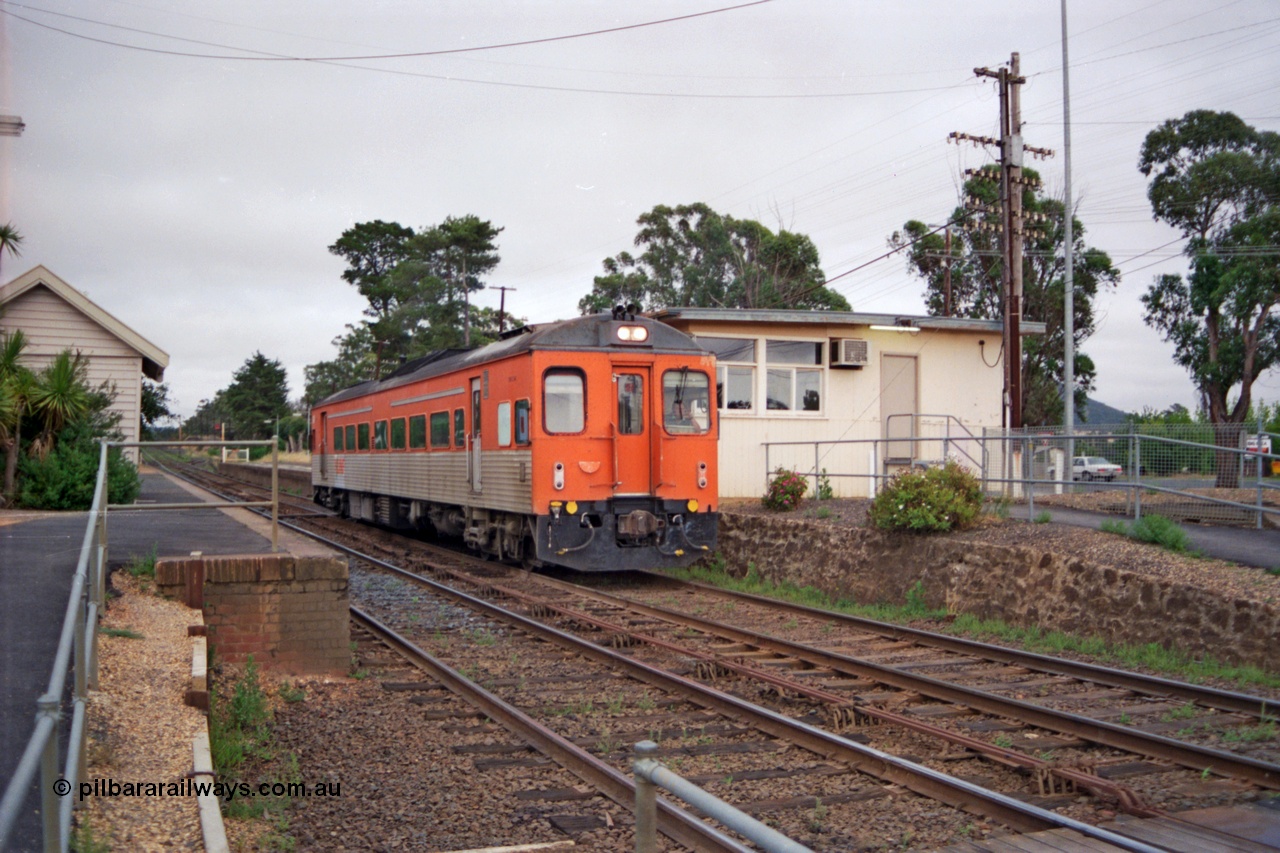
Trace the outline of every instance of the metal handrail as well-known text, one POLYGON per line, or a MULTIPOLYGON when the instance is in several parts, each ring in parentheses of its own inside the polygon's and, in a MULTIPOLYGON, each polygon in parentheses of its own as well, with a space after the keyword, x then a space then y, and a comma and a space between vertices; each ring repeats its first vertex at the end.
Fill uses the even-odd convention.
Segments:
POLYGON ((811 849, 791 839, 671 771, 652 757, 657 753, 658 744, 647 740, 634 744, 635 757, 632 764, 636 785, 635 832, 637 853, 654 853, 657 849, 657 802, 656 789, 660 787, 680 798, 708 816, 741 835, 768 853, 812 853, 811 849))
POLYGON ((45 851, 64 851, 69 848, 72 798, 67 795, 85 767, 85 738, 84 715, 89 689, 97 688, 97 614, 103 602, 105 549, 94 545, 104 531, 106 476, 109 443, 103 443, 100 452, 100 462, 91 506, 47 690, 37 701, 36 727, 24 751, 23 756, 0 801, 0 850, 5 847, 39 770, 44 847, 45 851), (73 722, 63 774, 58 775, 59 731, 62 717, 61 706, 68 670, 74 654, 76 679, 73 697, 73 722), (65 781, 58 789, 65 794, 60 797, 54 786, 65 781))
MULTIPOLYGON (((1280 509, 1263 505, 1262 492, 1280 488, 1264 482, 1262 468, 1264 460, 1280 460, 1280 454, 1235 448, 1133 432, 1115 433, 1094 432, 1087 435, 1090 440, 1105 438, 1124 439, 1134 443, 1130 479, 1113 481, 1108 487, 1128 491, 1134 510, 1134 518, 1140 518, 1142 513, 1141 496, 1144 491, 1177 495, 1208 504, 1245 510, 1255 513, 1256 526, 1260 528, 1264 517, 1280 515, 1280 509), (1241 477, 1240 489, 1256 489, 1257 496, 1253 504, 1170 488, 1141 480, 1138 472, 1143 442, 1194 448, 1233 455, 1242 467, 1245 460, 1257 460, 1258 476, 1247 482, 1241 477)), ((1032 470, 1010 470, 1008 465, 1000 467, 1005 476, 994 476, 986 463, 988 442, 1003 444, 1003 458, 1020 448, 1023 466, 1029 457, 1032 442, 1043 439, 1064 440, 1072 437, 1062 434, 1050 436, 1022 433, 1013 435, 986 435, 958 440, 979 442, 983 447, 984 464, 973 464, 982 479, 984 492, 991 485, 997 484, 1012 487, 1015 499, 1025 495, 1031 505, 1034 515, 1035 486, 1071 484, 1070 480, 1037 478, 1032 470)), ((870 495, 874 497, 880 483, 891 479, 891 475, 880 470, 876 460, 884 461, 889 442, 945 441, 941 436, 906 436, 895 438, 886 438, 761 442, 765 452, 765 477, 772 477, 771 450, 778 447, 813 447, 816 461, 820 446, 863 445, 871 448, 872 462, 867 473, 821 472, 825 478, 862 478, 871 482, 870 495)))
POLYGON ((107 558, 106 520, 108 509, 159 509, 185 507, 189 504, 107 505, 106 482, 109 452, 113 448, 172 446, 272 446, 272 500, 268 502, 244 502, 229 504, 196 504, 202 508, 230 505, 272 506, 272 551, 278 549, 278 444, 270 440, 236 442, 201 441, 101 442, 99 463, 92 500, 63 621, 60 637, 46 691, 37 700, 36 727, 0 800, 0 850, 5 850, 38 771, 42 822, 43 848, 48 853, 70 849, 72 812, 79 799, 71 795, 86 771, 86 715, 88 691, 98 687, 98 618, 105 605, 105 581, 107 558), (62 700, 69 670, 75 675, 71 701, 71 723, 64 766, 59 774, 60 732, 63 719, 62 700))

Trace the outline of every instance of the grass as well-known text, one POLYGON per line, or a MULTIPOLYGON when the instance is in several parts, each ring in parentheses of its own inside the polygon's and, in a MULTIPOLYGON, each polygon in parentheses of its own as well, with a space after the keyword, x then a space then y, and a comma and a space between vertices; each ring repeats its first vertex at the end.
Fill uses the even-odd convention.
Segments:
POLYGON ((210 708, 209 721, 211 748, 215 768, 220 776, 233 776, 246 758, 265 753, 271 738, 269 726, 271 714, 266 695, 258 679, 258 668, 251 655, 243 673, 231 686, 231 696, 225 699, 215 685, 210 691, 210 708))
POLYGON ((128 639, 143 639, 145 635, 128 628, 100 627, 100 633, 105 636, 128 639))
MULTIPOLYGON (((944 629, 949 633, 981 640, 992 640, 1050 655, 1069 653, 1088 655, 1108 664, 1143 669, 1195 682, 1218 678, 1244 686, 1280 688, 1280 674, 1270 673, 1258 667, 1229 665, 1210 658, 1195 659, 1180 650, 1168 649, 1154 643, 1138 645, 1112 644, 1098 637, 1082 637, 1059 631, 1046 631, 1038 627, 1018 628, 996 619, 984 619, 968 614, 960 614, 944 629)), ((680 579, 698 582, 732 591, 758 595, 853 616, 888 622, 908 622, 921 619, 946 619, 949 615, 946 610, 927 608, 923 583, 918 581, 907 594, 905 604, 861 604, 845 598, 835 598, 812 586, 800 586, 786 581, 777 583, 761 577, 752 562, 745 577, 735 577, 727 571, 722 560, 716 558, 703 565, 667 570, 666 574, 680 579)))
POLYGON ((305 700, 306 694, 305 690, 299 687, 293 685, 287 680, 283 680, 279 686, 278 693, 281 699, 288 703, 297 703, 305 700))
POLYGON ((1194 659, 1180 650, 1166 648, 1155 643, 1143 644, 1110 644, 1098 637, 1080 637, 1058 631, 1046 631, 1038 627, 1022 628, 1011 626, 1001 620, 983 619, 967 614, 960 614, 948 628, 948 632, 979 639, 991 639, 1046 654, 1077 653, 1097 658, 1105 663, 1169 674, 1194 683, 1215 678, 1225 679, 1240 684, 1280 689, 1280 674, 1270 673, 1254 666, 1237 666, 1220 663, 1211 658, 1194 659))
POLYGON ((158 545, 153 544, 149 553, 145 555, 131 555, 129 563, 125 566, 125 570, 132 576, 136 578, 149 578, 154 579, 158 545))
POLYGON ((749 565, 747 574, 740 578, 729 574, 720 560, 712 560, 708 566, 697 565, 683 569, 670 569, 665 572, 674 578, 703 583, 732 591, 764 596, 805 606, 829 610, 840 613, 885 621, 904 621, 921 618, 946 618, 946 610, 930 609, 924 605, 923 585, 918 582, 917 587, 907 593, 907 601, 902 605, 882 604, 864 605, 845 598, 835 598, 813 586, 800 586, 788 581, 774 582, 760 576, 753 563, 749 565))
POLYGON ((1050 512, 1046 510, 1037 514, 1033 520, 1037 524, 1045 524, 1052 521, 1052 516, 1050 512))
POLYGON ((1189 536, 1184 529, 1168 518, 1157 514, 1148 514, 1129 525, 1122 521, 1113 520, 1104 521, 1099 528, 1104 532, 1125 536, 1145 543, 1154 544, 1173 552, 1195 557, 1204 556, 1191 547, 1189 536))
POLYGON ((70 842, 70 850, 74 853, 110 853, 111 847, 107 840, 96 835, 92 826, 87 818, 82 817, 72 831, 70 842))

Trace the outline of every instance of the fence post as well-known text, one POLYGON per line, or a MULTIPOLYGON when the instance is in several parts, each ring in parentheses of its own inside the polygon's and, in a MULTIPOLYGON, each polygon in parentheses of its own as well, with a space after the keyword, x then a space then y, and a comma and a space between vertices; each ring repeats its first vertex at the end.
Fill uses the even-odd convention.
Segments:
POLYGON ((1141 472, 1142 468, 1141 457, 1141 435, 1135 433, 1133 439, 1134 446, 1131 458, 1133 459, 1131 475, 1131 480, 1134 484, 1133 494, 1134 492, 1135 521, 1141 518, 1141 501, 1142 495, 1141 472))
POLYGON ((657 753, 658 745, 652 741, 646 740, 636 743, 634 749, 635 757, 633 761, 633 767, 636 795, 635 822, 635 845, 636 853, 656 853, 657 809, 656 786, 637 770, 636 765, 641 761, 650 759, 657 753))
POLYGON ((1028 510, 1028 520, 1034 521, 1035 517, 1034 501, 1035 481, 1035 468, 1034 459, 1030 452, 1029 439, 1024 435, 1022 442, 1023 469, 1019 476, 1027 478, 1028 510))
POLYGON ((820 461, 819 446, 819 442, 815 441, 814 444, 814 484, 813 493, 815 500, 818 496, 819 486, 819 479, 818 468, 820 461))
POLYGON ((272 450, 272 470, 271 474, 272 510, 271 520, 272 528, 272 553, 277 553, 279 549, 278 543, 279 493, 278 464, 278 434, 273 441, 272 450))
POLYGON ((1255 525, 1257 529, 1261 530, 1263 526, 1262 499, 1263 487, 1263 429, 1264 425, 1262 415, 1258 414, 1255 465, 1257 474, 1256 519, 1255 525))
POLYGON ((59 778, 58 774, 60 698, 51 694, 45 694, 37 701, 38 717, 48 717, 54 724, 42 753, 41 760, 41 812, 44 847, 46 851, 61 851, 61 837, 59 825, 60 810, 57 795, 53 789, 55 781, 59 778))
POLYGON ((770 468, 770 444, 766 442, 764 443, 765 453, 765 485, 764 483, 765 493, 767 494, 771 469, 770 468))

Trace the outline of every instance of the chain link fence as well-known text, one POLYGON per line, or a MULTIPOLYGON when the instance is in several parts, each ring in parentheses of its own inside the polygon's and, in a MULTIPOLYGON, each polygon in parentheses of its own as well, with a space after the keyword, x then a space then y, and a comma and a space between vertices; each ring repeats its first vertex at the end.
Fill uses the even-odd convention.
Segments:
POLYGON ((916 421, 892 426, 884 439, 817 442, 765 442, 767 471, 785 467, 812 478, 815 494, 821 484, 836 496, 873 497, 881 483, 902 470, 955 462, 978 476, 990 498, 1048 508, 1056 506, 1136 517, 1154 512, 1179 522, 1280 528, 1280 436, 1241 424, 1140 424, 1077 428, 1069 435, 1060 427, 1030 427, 1019 430, 985 429, 979 436, 953 423, 916 416, 916 421))

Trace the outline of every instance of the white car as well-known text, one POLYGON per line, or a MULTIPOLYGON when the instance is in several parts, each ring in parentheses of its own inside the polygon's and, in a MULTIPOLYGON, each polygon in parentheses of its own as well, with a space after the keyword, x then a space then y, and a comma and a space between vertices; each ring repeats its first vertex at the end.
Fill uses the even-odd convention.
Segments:
POLYGON ((1072 467, 1072 480, 1090 481, 1100 479, 1110 482, 1123 473, 1122 466, 1112 463, 1103 457, 1074 457, 1072 467))

